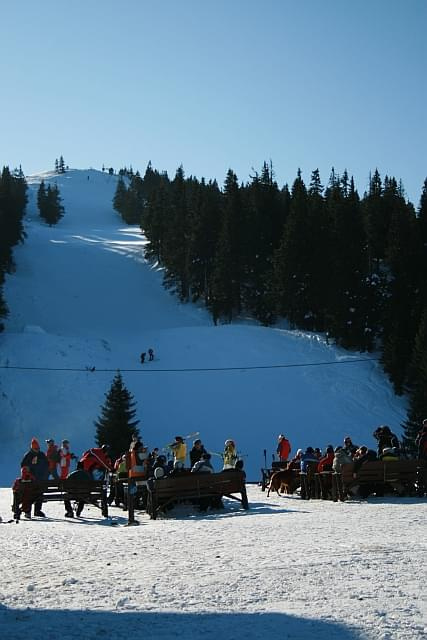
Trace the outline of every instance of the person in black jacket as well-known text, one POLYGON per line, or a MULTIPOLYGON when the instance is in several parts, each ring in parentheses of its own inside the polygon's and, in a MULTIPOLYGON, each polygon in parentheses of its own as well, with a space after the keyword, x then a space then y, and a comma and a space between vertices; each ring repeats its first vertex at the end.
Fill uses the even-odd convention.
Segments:
POLYGON ((379 427, 374 431, 373 436, 378 441, 377 449, 377 453, 379 458, 382 454, 384 449, 395 449, 396 453, 400 451, 400 444, 398 439, 396 435, 392 433, 389 427, 385 425, 379 427))
POLYGON ((193 446, 189 453, 190 457, 190 468, 193 468, 194 465, 201 460, 203 455, 207 453, 200 439, 196 439, 193 443, 193 446))
MULTIPOLYGON (((30 473, 34 476, 35 482, 43 482, 48 480, 49 472, 49 465, 48 460, 44 452, 40 450, 40 446, 37 438, 32 438, 30 449, 25 455, 21 462, 21 467, 27 467, 30 473)), ((34 516, 45 517, 45 514, 41 511, 42 501, 42 497, 39 497, 34 503, 34 516)))

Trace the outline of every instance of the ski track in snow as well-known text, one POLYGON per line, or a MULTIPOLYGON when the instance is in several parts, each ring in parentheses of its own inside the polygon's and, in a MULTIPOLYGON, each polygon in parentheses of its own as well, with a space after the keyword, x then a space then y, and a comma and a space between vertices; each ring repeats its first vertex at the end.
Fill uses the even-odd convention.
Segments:
MULTIPOLYGON (((94 507, 85 508, 82 520, 64 520, 63 504, 49 503, 44 506, 48 518, 0 525, 1 555, 0 626, 4 637, 23 637, 29 632, 32 638, 112 638, 133 623, 142 626, 144 638, 170 638, 202 632, 211 638, 257 638, 261 637, 334 639, 413 640, 424 638, 426 627, 424 555, 426 551, 425 526, 427 502, 413 499, 374 499, 335 504, 321 501, 302 501, 297 497, 267 497, 257 485, 247 487, 251 509, 244 513, 235 502, 226 501, 226 511, 198 514, 189 506, 181 506, 165 517, 152 522, 144 512, 137 513, 140 527, 111 527, 94 507)), ((10 507, 10 490, 0 490, 0 513, 6 521, 10 507)), ((126 514, 113 507, 110 512, 112 519, 124 525, 126 514)))

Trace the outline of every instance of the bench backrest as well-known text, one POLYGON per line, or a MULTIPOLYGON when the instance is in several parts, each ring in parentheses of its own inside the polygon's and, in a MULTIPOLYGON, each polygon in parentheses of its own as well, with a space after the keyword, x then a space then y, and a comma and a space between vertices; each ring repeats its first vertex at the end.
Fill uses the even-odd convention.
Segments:
POLYGON ((202 495, 222 495, 240 492, 245 488, 245 474, 240 471, 227 471, 218 473, 202 473, 178 474, 172 477, 162 478, 153 480, 149 488, 159 496, 172 495, 178 495, 177 496, 189 494, 202 495))
POLYGON ((353 463, 343 465, 342 470, 342 477, 345 484, 356 483, 382 483, 402 481, 410 481, 415 482, 417 475, 417 469, 420 462, 416 460, 380 461, 365 462, 357 471, 357 479, 353 479, 354 466, 353 463))

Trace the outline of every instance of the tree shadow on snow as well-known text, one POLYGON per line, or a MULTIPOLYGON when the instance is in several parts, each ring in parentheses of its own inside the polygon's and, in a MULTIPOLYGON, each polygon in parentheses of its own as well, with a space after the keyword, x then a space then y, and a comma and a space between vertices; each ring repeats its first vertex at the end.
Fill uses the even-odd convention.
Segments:
MULTIPOLYGON (((241 613, 182 613, 155 611, 149 612, 121 611, 103 611, 48 609, 11 609, 0 604, 0 633, 3 638, 21 638, 28 637, 32 640, 44 640, 48 638, 59 637, 65 640, 84 638, 88 640, 110 639, 129 636, 142 637, 146 640, 166 640, 179 637, 194 638, 202 637, 207 640, 217 640, 222 637, 231 640, 258 640, 264 637, 297 640, 363 640, 366 636, 360 631, 336 622, 303 618, 286 614, 267 612, 241 613)), ((132 608, 132 595, 116 605, 132 608)))

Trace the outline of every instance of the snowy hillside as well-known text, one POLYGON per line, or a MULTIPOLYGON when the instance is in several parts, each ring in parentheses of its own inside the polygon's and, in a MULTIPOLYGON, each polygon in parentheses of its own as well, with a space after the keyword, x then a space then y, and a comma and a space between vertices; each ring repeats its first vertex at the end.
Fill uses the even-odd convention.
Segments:
POLYGON ((226 438, 235 438, 250 480, 258 480, 265 448, 270 460, 280 431, 289 437, 294 451, 299 447, 339 444, 347 433, 359 444, 373 445, 372 432, 380 423, 389 424, 398 434, 405 415, 404 400, 395 397, 376 360, 365 354, 351 354, 326 343, 322 337, 274 328, 263 328, 250 323, 214 326, 205 309, 180 303, 161 287, 162 271, 145 262, 143 252, 145 240, 138 227, 126 227, 111 207, 118 178, 93 170, 72 170, 62 175, 47 173, 29 178, 29 202, 26 220, 27 240, 15 250, 17 272, 6 280, 5 295, 11 313, 0 339, 0 484, 8 486, 18 470, 19 462, 32 437, 61 439, 67 437, 77 454, 94 443, 94 424, 116 371, 121 369, 125 384, 136 400, 141 434, 148 447, 163 446, 176 436, 198 431, 208 450, 221 452, 226 438), (48 228, 38 216, 35 197, 41 179, 58 183, 66 215, 56 227, 48 228), (140 365, 139 354, 152 346, 156 360, 140 365))

